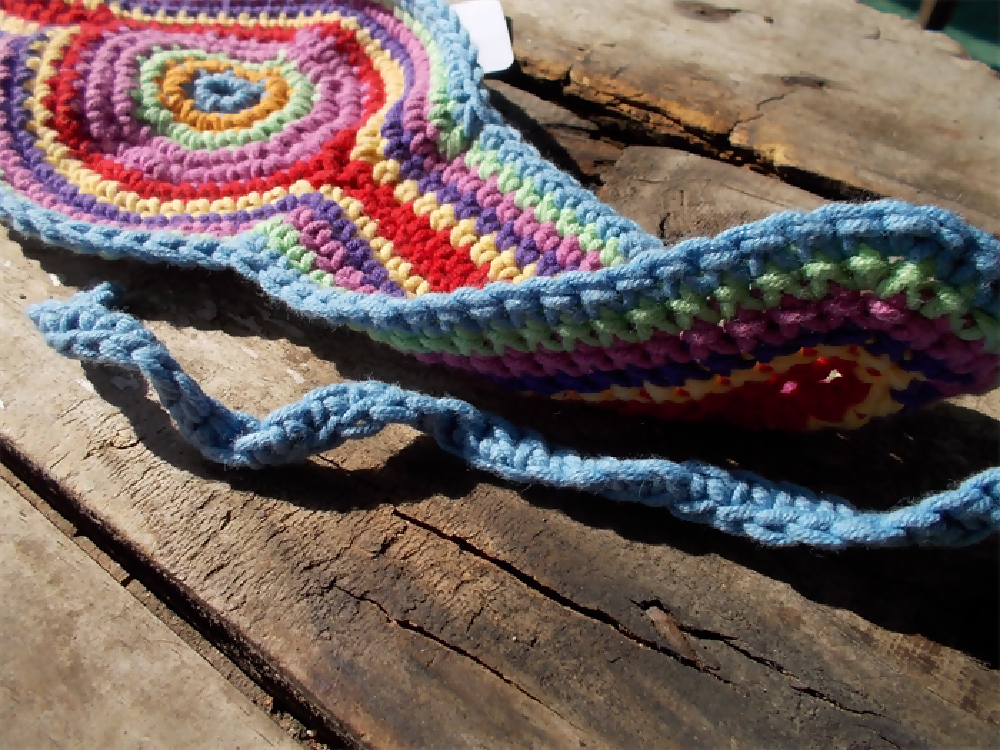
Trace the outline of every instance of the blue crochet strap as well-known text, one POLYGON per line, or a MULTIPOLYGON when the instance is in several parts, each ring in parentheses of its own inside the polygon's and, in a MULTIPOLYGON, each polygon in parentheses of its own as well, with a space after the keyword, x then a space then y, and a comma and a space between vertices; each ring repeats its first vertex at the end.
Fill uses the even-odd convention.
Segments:
POLYGON ((316 389, 296 403, 280 408, 263 419, 231 410, 207 395, 180 367, 162 343, 134 317, 111 309, 117 292, 106 283, 65 303, 53 300, 30 307, 28 314, 52 348, 70 357, 140 370, 149 380, 183 436, 208 458, 228 466, 256 468, 293 462, 337 446, 350 439, 372 436, 391 423, 407 424, 434 437, 443 449, 505 479, 587 491, 609 498, 666 508, 676 516, 774 546, 806 545, 837 550, 854 544, 874 547, 912 544, 955 546, 977 542, 1000 528, 1000 468, 992 468, 965 481, 959 487, 924 499, 913 505, 885 512, 863 512, 836 496, 817 496, 805 488, 770 481, 748 472, 731 472, 697 461, 676 463, 663 459, 622 460, 609 457, 587 458, 570 449, 551 448, 542 437, 456 399, 432 397, 376 381, 338 384, 316 389))

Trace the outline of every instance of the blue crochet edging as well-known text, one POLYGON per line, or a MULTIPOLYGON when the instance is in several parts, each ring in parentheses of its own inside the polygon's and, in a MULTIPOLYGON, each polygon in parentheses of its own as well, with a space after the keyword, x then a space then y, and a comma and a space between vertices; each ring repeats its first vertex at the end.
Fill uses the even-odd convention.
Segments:
POLYGON ((460 288, 448 294, 432 293, 409 299, 334 290, 311 283, 276 250, 268 248, 266 236, 249 233, 224 242, 212 237, 190 237, 167 231, 127 230, 79 221, 41 207, 0 184, 0 220, 20 232, 75 251, 111 259, 128 258, 213 269, 232 268, 297 311, 340 325, 373 332, 443 335, 457 329, 483 331, 502 320, 519 329, 528 321, 554 325, 567 318, 577 321, 593 320, 606 311, 618 313, 678 298, 684 286, 704 294, 716 289, 726 275, 749 281, 765 273, 770 262, 785 269, 803 265, 819 252, 836 261, 844 254, 843 247, 862 242, 884 247, 885 253, 916 261, 935 260, 938 279, 953 285, 976 285, 975 305, 995 318, 1000 317, 1000 242, 943 209, 886 200, 861 205, 830 204, 807 213, 781 212, 756 222, 732 228, 713 238, 692 238, 673 247, 641 252, 626 264, 590 272, 569 272, 553 277, 533 277, 518 285, 498 281, 480 289, 460 288))
POLYGON ((849 546, 964 545, 979 541, 1000 528, 1000 469, 993 468, 963 482, 957 489, 929 497, 914 505, 886 512, 860 512, 841 498, 816 495, 792 484, 771 482, 749 472, 731 472, 696 461, 677 463, 662 459, 625 460, 584 457, 571 450, 550 448, 542 437, 456 399, 432 397, 378 382, 339 384, 313 390, 299 402, 276 410, 263 419, 230 410, 208 395, 181 368, 155 336, 132 316, 110 310, 117 293, 109 283, 64 302, 52 300, 31 307, 28 314, 51 346, 65 356, 140 370, 149 380, 184 437, 210 459, 230 466, 255 468, 298 461, 351 439, 372 436, 391 423, 406 424, 433 436, 444 449, 477 467, 516 482, 533 482, 596 493, 607 498, 665 508, 677 517, 775 546, 804 544, 833 550, 849 546))

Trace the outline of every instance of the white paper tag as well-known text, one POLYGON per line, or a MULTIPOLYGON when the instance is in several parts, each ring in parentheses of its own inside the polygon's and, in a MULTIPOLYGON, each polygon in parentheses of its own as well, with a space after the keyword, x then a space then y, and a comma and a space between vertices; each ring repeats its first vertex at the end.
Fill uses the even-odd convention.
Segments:
POLYGON ((514 61, 514 56, 505 17, 499 0, 468 0, 451 6, 456 12, 478 50, 478 62, 485 73, 500 72, 510 67, 514 61))

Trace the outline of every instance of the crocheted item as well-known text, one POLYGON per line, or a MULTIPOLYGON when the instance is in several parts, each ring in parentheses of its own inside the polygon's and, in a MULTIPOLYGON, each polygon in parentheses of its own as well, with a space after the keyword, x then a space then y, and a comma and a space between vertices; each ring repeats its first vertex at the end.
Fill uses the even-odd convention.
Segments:
POLYGON ((998 377, 997 242, 942 211, 895 204, 833 207, 808 215, 783 215, 663 252, 662 245, 548 164, 491 110, 467 36, 451 10, 428 0, 401 2, 395 7, 363 2, 170 2, 135 0, 120 3, 7 0, 0 28, 13 33, 2 38, 3 123, 0 164, 7 182, 0 215, 20 230, 79 251, 236 268, 297 309, 349 325, 421 359, 477 371, 515 389, 559 398, 606 402, 680 419, 722 418, 747 426, 799 429, 832 425, 850 427, 945 396, 991 388, 998 377))
MULTIPOLYGON (((235 270, 303 314, 354 328, 418 358, 475 371, 522 392, 605 403, 677 419, 721 419, 764 428, 851 427, 943 397, 992 388, 1000 372, 1000 243, 944 210, 892 202, 828 206, 808 214, 786 213, 668 249, 542 159, 489 105, 473 49, 455 14, 438 0, 401 0, 397 3, 270 0, 118 0, 3 0, 0 5, 0 219, 27 235, 80 252, 235 270)), ((303 445, 326 444, 300 435, 303 445)))
POLYGON ((32 307, 28 313, 54 349, 70 357, 140 369, 156 390, 160 403, 171 413, 182 435, 211 459, 232 466, 257 468, 300 460, 313 453, 332 449, 346 440, 374 435, 390 423, 403 423, 433 435, 442 448, 478 467, 518 482, 536 482, 597 493, 608 498, 666 508, 676 516, 775 546, 806 544, 834 550, 852 545, 893 546, 904 544, 964 545, 979 541, 1000 527, 1000 469, 990 469, 954 488, 911 506, 886 512, 860 512, 839 497, 818 497, 797 485, 771 482, 749 472, 726 470, 695 461, 592 459, 564 449, 551 450, 542 437, 456 399, 436 398, 376 382, 339 384, 314 390, 297 403, 277 410, 262 420, 229 409, 203 392, 152 334, 130 315, 111 311, 116 291, 107 283, 91 292, 79 293, 68 304, 52 300, 32 307))

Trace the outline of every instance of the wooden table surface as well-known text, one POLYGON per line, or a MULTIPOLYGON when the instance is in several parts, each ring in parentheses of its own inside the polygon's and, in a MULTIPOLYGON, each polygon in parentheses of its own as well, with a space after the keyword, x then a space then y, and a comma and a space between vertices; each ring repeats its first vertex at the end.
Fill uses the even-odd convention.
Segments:
POLYGON ((853 0, 749 0, 723 5, 694 0, 597 2, 505 0, 504 8, 511 18, 520 84, 586 113, 607 131, 630 140, 680 146, 735 163, 751 163, 829 198, 892 196, 962 211, 973 223, 992 232, 1000 231, 1000 117, 996 116, 1000 87, 997 72, 969 58, 959 44, 945 35, 921 30, 916 22, 876 11, 853 0))
MULTIPOLYGON (((503 483, 444 454, 431 439, 399 426, 296 466, 259 472, 226 470, 205 462, 183 442, 138 375, 68 361, 47 349, 23 313, 28 304, 110 279, 124 286, 127 308, 146 322, 205 389, 231 406, 261 415, 323 384, 371 377, 432 393, 458 396, 540 430, 551 440, 595 453, 710 460, 842 495, 864 507, 883 508, 949 485, 998 461, 1000 402, 995 395, 960 400, 854 431, 783 435, 624 417, 588 407, 514 396, 470 375, 420 364, 360 335, 310 321, 268 301, 234 275, 90 259, 16 238, 0 247, 0 455, 19 475, 91 522, 112 546, 136 558, 240 664, 297 701, 349 744, 376 748, 555 747, 869 748, 995 746, 1000 728, 1000 562, 996 537, 968 549, 823 552, 767 549, 657 512, 565 491, 503 483)), ((805 39, 805 11, 784 3, 742 3, 739 12, 697 3, 586 6, 509 1, 522 69, 512 80, 557 83, 575 115, 498 83, 498 102, 555 156, 601 189, 601 197, 667 240, 712 232, 789 207, 809 208, 847 188, 955 205, 985 228, 1000 226, 993 173, 971 155, 997 150, 996 76, 958 57, 940 38, 843 0, 809 3, 826 20, 805 39), (707 143, 676 149, 628 146, 622 122, 629 117, 652 134, 660 120, 637 115, 634 96, 601 100, 598 72, 645 93, 675 126, 707 143), (851 85, 799 85, 768 105, 770 69, 851 85), (895 148, 863 123, 896 91, 895 148), (940 107, 962 120, 961 136, 931 135, 940 107), (663 91, 695 81, 702 94, 671 110, 663 91), (792 138, 788 150, 753 150, 781 126, 792 138), (936 102, 919 95, 942 68, 965 88, 936 84, 936 102), (589 51, 556 76, 553 66, 586 38, 589 51), (889 51, 870 59, 866 40, 892 50, 904 63, 888 68, 889 51), (805 172, 830 179, 810 192, 801 189, 805 172), (924 160, 919 171, 894 171, 909 156, 924 160), (804 62, 791 64, 796 48, 813 50, 804 62), (724 154, 722 135, 745 150, 724 154), (991 122, 979 96, 988 91, 991 122)))

